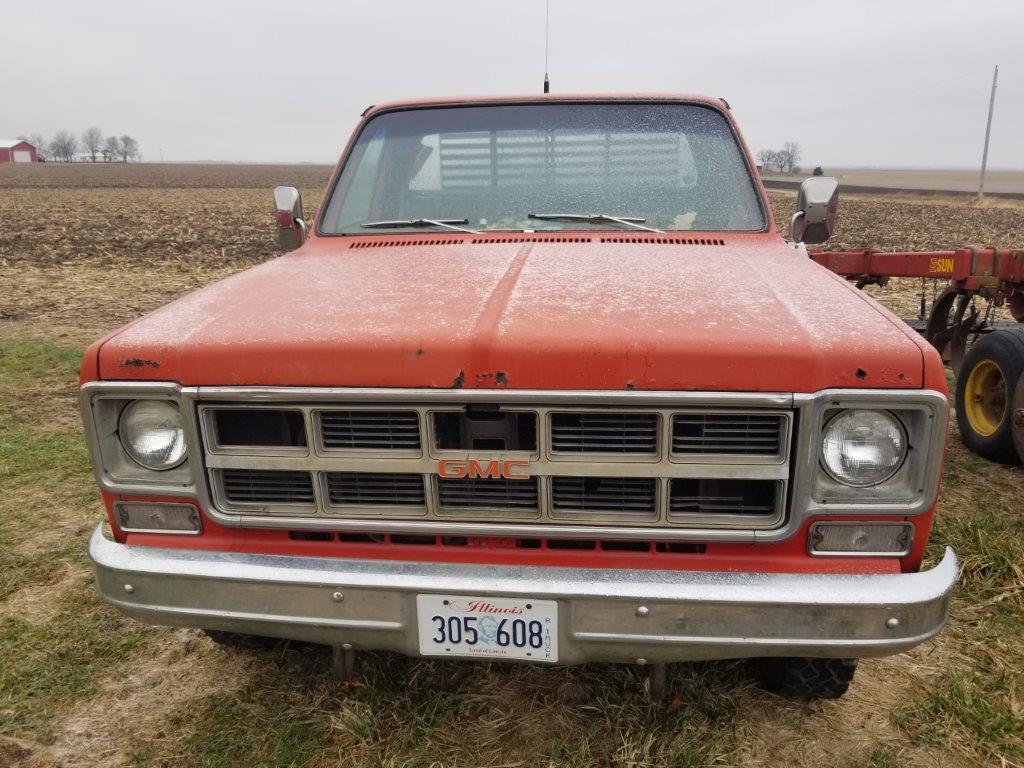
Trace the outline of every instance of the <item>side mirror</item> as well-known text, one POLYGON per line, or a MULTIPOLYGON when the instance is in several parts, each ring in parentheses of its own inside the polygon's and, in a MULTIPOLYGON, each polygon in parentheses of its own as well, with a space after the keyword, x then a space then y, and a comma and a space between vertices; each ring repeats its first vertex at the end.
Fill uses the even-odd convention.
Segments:
POLYGON ((277 227, 279 245, 286 250, 292 250, 302 245, 307 235, 307 225, 303 217, 301 196, 297 189, 293 187, 279 186, 274 189, 275 218, 277 227))
POLYGON ((800 188, 797 200, 797 210, 790 222, 790 234, 793 241, 814 244, 825 242, 833 232, 837 215, 839 182, 835 177, 817 176, 805 179, 800 188))

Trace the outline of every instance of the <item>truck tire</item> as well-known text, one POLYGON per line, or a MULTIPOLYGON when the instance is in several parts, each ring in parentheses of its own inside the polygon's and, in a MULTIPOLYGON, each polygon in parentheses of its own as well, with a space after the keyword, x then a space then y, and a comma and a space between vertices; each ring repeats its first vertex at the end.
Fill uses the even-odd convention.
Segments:
POLYGON ((230 648, 245 650, 265 650, 275 648, 287 642, 279 638, 251 635, 218 630, 206 629, 202 631, 212 640, 219 645, 230 648))
POLYGON ((980 339, 969 348, 957 376, 955 399, 956 417, 963 443, 974 453, 991 460, 1006 463, 1015 463, 1020 459, 1014 445, 1013 431, 1012 402, 1015 390, 1024 370, 1024 326, 991 332, 980 339))
POLYGON ((762 686, 771 692, 790 698, 809 700, 840 698, 847 690, 853 678, 857 663, 855 659, 809 658, 765 658, 755 660, 755 666, 762 686))
POLYGON ((1022 375, 1017 384, 1016 393, 1013 404, 1012 417, 1012 425, 1014 441, 1018 455, 1019 460, 1024 464, 1024 375, 1022 375))

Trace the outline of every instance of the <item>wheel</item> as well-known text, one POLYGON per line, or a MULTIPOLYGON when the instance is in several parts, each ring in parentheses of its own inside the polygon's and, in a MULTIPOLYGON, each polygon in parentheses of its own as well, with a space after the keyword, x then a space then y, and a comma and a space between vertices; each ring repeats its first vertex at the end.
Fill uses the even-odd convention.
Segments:
POLYGON ((1022 375, 1018 382, 1012 408, 1012 425, 1014 441, 1019 460, 1024 464, 1024 375, 1022 375))
POLYGON ((288 641, 277 638, 236 633, 218 630, 207 629, 202 631, 211 639, 219 645, 230 648, 246 650, 263 650, 275 648, 288 641))
POLYGON ((755 660, 755 666, 762 685, 768 690, 783 696, 808 700, 819 699, 836 699, 841 697, 847 690, 853 678, 857 663, 857 659, 803 658, 765 658, 755 660))
POLYGON ((955 400, 956 417, 963 443, 972 451, 987 459, 1011 464, 1019 460, 1013 437, 1012 398, 1024 368, 1024 327, 992 331, 969 348, 962 367, 957 376, 955 400))

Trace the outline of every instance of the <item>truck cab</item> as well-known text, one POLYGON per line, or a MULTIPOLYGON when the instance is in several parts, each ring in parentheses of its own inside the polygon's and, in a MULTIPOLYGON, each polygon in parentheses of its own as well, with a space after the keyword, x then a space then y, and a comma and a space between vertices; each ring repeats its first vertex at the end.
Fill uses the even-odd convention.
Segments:
POLYGON ((948 415, 946 377, 939 355, 885 308, 809 258, 805 246, 829 237, 836 212, 835 182, 810 178, 798 199, 789 241, 777 231, 765 191, 725 101, 674 95, 549 95, 388 103, 367 109, 345 149, 315 219, 307 220, 297 190, 274 190, 275 218, 285 255, 190 294, 115 332, 86 350, 80 387, 83 421, 109 520, 92 534, 90 550, 103 598, 143 622, 328 644, 347 672, 360 650, 386 650, 414 656, 553 664, 599 661, 647 665, 656 674, 669 662, 750 657, 771 689, 808 698, 843 694, 859 657, 900 653, 941 631, 958 568, 951 549, 932 569, 921 568, 936 505, 948 415))

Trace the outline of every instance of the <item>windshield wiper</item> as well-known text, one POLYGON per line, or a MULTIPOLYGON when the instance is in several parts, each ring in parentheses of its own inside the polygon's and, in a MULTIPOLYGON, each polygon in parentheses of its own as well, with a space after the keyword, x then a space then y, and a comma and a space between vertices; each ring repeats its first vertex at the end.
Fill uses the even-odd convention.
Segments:
POLYGON ((616 216, 605 214, 555 214, 547 213, 537 214, 531 213, 526 216, 534 220, 563 220, 593 222, 612 222, 625 226, 656 233, 664 233, 664 230, 644 226, 645 218, 637 217, 616 216))
POLYGON ((479 235, 479 231, 455 225, 468 224, 468 219, 429 219, 422 218, 409 220, 392 220, 365 222, 359 225, 364 228, 399 228, 432 226, 479 235))

